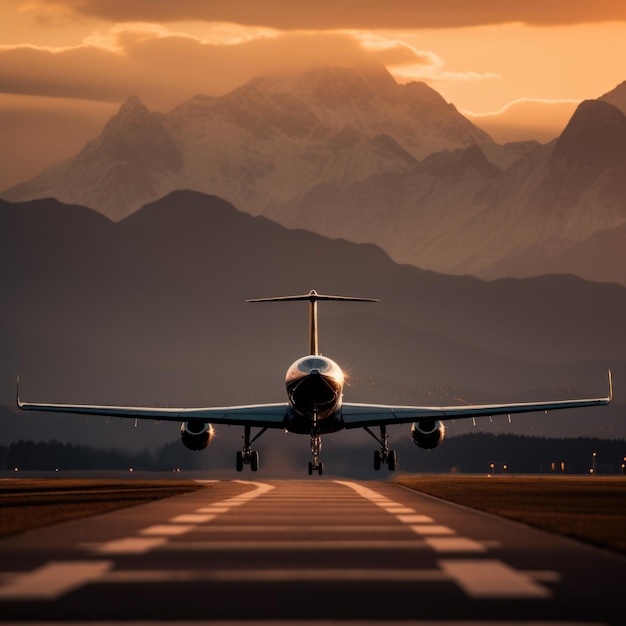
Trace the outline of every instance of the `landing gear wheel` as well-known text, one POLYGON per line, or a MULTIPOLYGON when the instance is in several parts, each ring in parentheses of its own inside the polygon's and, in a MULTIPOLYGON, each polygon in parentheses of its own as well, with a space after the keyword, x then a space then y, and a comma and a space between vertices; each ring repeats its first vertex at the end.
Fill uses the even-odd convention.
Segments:
POLYGON ((395 471, 397 467, 397 458, 396 451, 394 450, 390 450, 388 456, 387 463, 389 471, 395 471))
POLYGON ((375 450, 374 455, 374 469, 375 471, 379 471, 381 467, 381 459, 380 452, 375 450))
POLYGON ((317 463, 309 462, 308 467, 308 475, 312 476, 315 471, 320 475, 322 475, 324 470, 324 463, 322 462, 317 463))
POLYGON ((259 466, 260 457, 258 451, 252 451, 251 453, 250 460, 251 470, 255 472, 258 470, 259 466))
POLYGON ((243 469, 244 461, 243 457, 243 453, 241 451, 237 451, 236 456, 236 471, 240 473, 243 469))

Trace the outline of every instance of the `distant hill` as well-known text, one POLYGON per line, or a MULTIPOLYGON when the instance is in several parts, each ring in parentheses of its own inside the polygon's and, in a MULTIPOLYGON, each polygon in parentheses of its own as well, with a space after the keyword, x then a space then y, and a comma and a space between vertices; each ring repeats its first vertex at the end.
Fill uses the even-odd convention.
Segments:
MULTIPOLYGON (((252 217, 222 200, 187 190, 170 194, 115 224, 93 211, 48 199, 15 204, 0 202, 0 289, 4 297, 0 313, 0 405, 14 407, 15 375, 21 374, 21 394, 29 400, 180 405, 213 405, 284 399, 283 375, 288 365, 307 350, 307 310, 302 304, 247 304, 245 298, 318 291, 381 298, 377 304, 320 303, 321 350, 342 364, 350 375, 345 399, 438 405, 472 401, 544 399, 606 393, 606 367, 614 368, 617 401, 606 409, 517 417, 510 426, 504 420, 480 421, 497 431, 558 436, 624 437, 625 419, 619 403, 620 380, 626 379, 625 350, 626 289, 618 285, 592 283, 569 275, 487 282, 469 277, 442 275, 395 263, 377 247, 285 228, 262 217, 252 217)), ((114 434, 135 446, 179 435, 169 424, 142 424, 136 431, 126 422, 13 413, 8 407, 0 424, 3 439, 27 436, 29 426, 46 438, 95 435, 101 440, 114 434)), ((453 424, 455 434, 473 428, 470 421, 453 424)), ((220 436, 239 441, 240 431, 231 427, 220 436)), ((290 438, 290 445, 303 446, 301 438, 290 438)))

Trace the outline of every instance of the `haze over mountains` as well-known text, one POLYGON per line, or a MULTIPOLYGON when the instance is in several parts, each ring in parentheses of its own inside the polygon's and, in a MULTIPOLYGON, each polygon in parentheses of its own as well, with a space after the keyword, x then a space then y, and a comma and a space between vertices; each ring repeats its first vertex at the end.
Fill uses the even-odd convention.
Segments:
POLYGON ((582 102, 559 138, 546 145, 530 142, 500 146, 424 83, 397 84, 383 67, 321 68, 303 74, 257 78, 222 97, 196 96, 166 114, 149 112, 137 98, 130 98, 94 141, 88 143, 75 158, 46 170, 33 180, 3 192, 2 197, 15 202, 48 196, 90 207, 117 221, 175 189, 191 189, 220 196, 251 215, 263 215, 283 225, 356 242, 373 242, 383 248, 395 261, 450 274, 469 274, 489 278, 571 272, 592 280, 626 282, 626 82, 601 98, 582 102))
MULTIPOLYGON (((626 379, 626 82, 599 99, 583 102, 555 142, 499 145, 425 84, 398 85, 382 67, 324 68, 297 75, 257 78, 221 98, 198 95, 166 114, 151 112, 133 96, 77 156, 2 194, 0 205, 0 350, 0 399, 3 439, 24 436, 119 443, 120 428, 103 421, 13 413, 15 375, 21 373, 23 396, 30 400, 177 405, 212 405, 284 400, 283 373, 288 364, 306 351, 306 306, 245 304, 245 298, 317 291, 380 298, 378 305, 321 303, 321 349, 348 369, 347 400, 429 405, 604 395, 607 367, 614 369, 617 400, 606 409, 518 417, 508 426, 506 418, 478 423, 489 432, 624 438, 626 427, 618 382, 626 379), (525 280, 498 277, 536 275, 525 280)), ((176 440, 177 431, 164 424, 132 434, 141 445, 176 440)), ((220 436, 239 445, 240 429, 227 429, 220 436)), ((472 431, 471 421, 453 424, 451 434, 472 431)), ((294 445, 306 453, 308 441, 298 437, 294 445)), ((400 427, 392 437, 409 437, 400 427)))
MULTIPOLYGON (((116 223, 86 208, 45 200, 14 204, 0 201, 0 288, 6 297, 0 312, 0 405, 13 406, 15 374, 21 373, 22 396, 28 400, 179 405, 213 405, 284 399, 283 375, 287 365, 307 350, 307 309, 303 304, 245 304, 245 298, 297 293, 310 289, 381 298, 377 304, 321 303, 320 309, 321 350, 347 368, 351 380, 345 395, 349 400, 431 404, 533 399, 606 394, 606 367, 612 367, 617 381, 626 379, 625 350, 626 289, 618 285, 594 283, 570 276, 485 281, 465 276, 446 276, 395 263, 377 247, 285 228, 265 218, 249 216, 222 200, 191 191, 177 191, 116 223)), ((531 433, 542 435, 623 438, 626 427, 623 408, 617 401, 608 408, 515 418, 511 426, 504 419, 482 423, 489 432, 531 433)), ((60 438, 61 433, 96 433, 101 441, 120 432, 102 421, 22 414, 2 420, 5 439, 29 426, 43 436, 60 438)), ((138 436, 146 446, 152 436, 176 440, 177 430, 163 423, 157 428, 141 427, 138 436)), ((472 429, 471 422, 453 424, 452 433, 472 429)), ((306 448, 308 442, 300 438, 294 445, 306 448)), ((396 436, 409 436, 400 427, 396 436)))

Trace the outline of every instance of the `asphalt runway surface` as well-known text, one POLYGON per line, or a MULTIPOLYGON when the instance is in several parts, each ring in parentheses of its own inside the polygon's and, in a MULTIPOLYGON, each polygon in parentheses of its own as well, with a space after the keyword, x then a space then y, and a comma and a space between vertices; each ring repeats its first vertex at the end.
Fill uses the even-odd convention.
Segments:
POLYGON ((622 594, 626 572, 626 558, 446 502, 391 483, 313 478, 308 480, 206 481, 206 489, 126 509, 29 531, 0 541, 0 622, 51 624, 86 622, 140 624, 281 624, 408 624, 573 625, 626 623, 626 609, 622 594))

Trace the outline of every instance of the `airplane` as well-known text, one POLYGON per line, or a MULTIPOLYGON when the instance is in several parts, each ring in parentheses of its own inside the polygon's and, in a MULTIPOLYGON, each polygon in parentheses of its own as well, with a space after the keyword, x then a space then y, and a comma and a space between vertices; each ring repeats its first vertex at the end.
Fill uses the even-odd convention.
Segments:
POLYGON ((608 397, 536 402, 431 407, 427 406, 402 406, 343 402, 344 373, 337 363, 319 352, 318 335, 318 301, 378 302, 378 299, 319 294, 313 289, 307 294, 245 300, 253 303, 300 301, 309 301, 309 353, 290 364, 285 377, 287 400, 278 403, 215 407, 183 408, 37 403, 21 401, 19 395, 19 376, 17 384, 17 404, 20 410, 48 411, 140 419, 149 419, 181 422, 181 442, 189 449, 197 451, 204 449, 214 440, 214 424, 238 425, 244 427, 244 446, 236 455, 236 470, 240 472, 246 464, 255 472, 260 468, 259 452, 252 449, 252 443, 270 428, 310 436, 312 460, 308 465, 308 474, 323 474, 324 464, 320 460, 323 435, 346 429, 362 428, 379 443, 380 448, 374 452, 374 469, 378 470, 385 464, 390 472, 397 469, 397 454, 389 446, 387 426, 411 422, 410 437, 418 447, 429 450, 438 446, 444 441, 446 420, 510 414, 609 405, 613 395, 612 373, 608 370, 608 397), (261 429, 252 438, 252 428, 261 429), (378 427, 380 435, 371 430, 378 427))

